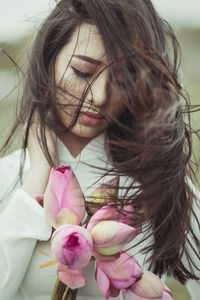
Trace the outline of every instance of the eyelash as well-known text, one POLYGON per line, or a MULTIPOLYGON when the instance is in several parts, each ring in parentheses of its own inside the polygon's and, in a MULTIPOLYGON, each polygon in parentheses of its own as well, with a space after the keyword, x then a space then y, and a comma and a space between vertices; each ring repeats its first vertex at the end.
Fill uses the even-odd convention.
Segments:
POLYGON ((73 72, 79 77, 84 78, 88 78, 92 76, 93 74, 92 73, 82 72, 79 70, 73 67, 72 68, 73 72))
MULTIPOLYGON (((73 71, 78 77, 85 78, 89 78, 93 76, 93 74, 88 72, 89 73, 85 72, 82 72, 79 70, 73 67, 71 67, 73 71)), ((123 82, 119 82, 118 80, 117 84, 118 82, 118 86, 124 89, 126 89, 126 87, 124 83, 123 82)))

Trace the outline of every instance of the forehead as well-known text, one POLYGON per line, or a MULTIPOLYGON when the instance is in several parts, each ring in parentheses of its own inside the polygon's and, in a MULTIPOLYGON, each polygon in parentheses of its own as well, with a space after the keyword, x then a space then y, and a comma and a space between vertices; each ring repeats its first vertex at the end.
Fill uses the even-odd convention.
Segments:
POLYGON ((63 47, 58 55, 60 56, 60 55, 64 56, 69 59, 72 55, 82 55, 90 57, 103 62, 104 63, 106 63, 106 59, 105 50, 102 39, 100 35, 96 26, 91 24, 85 23, 83 23, 79 26, 77 26, 71 37, 69 42, 63 47))

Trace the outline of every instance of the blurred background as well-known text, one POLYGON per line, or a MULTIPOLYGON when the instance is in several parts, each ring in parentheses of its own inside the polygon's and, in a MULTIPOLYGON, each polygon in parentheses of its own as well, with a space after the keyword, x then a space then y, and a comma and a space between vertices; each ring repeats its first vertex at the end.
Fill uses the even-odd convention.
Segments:
MULTIPOLYGON (((17 64, 23 68, 26 63, 27 57, 27 51, 30 46, 33 35, 39 25, 44 18, 51 10, 55 5, 55 0, 6 0, 8 1, 0 0, 0 46, 1 50, 0 55, 0 145, 6 137, 15 114, 15 107, 14 103, 20 99, 23 84, 18 85, 23 76, 15 66, 13 59, 17 64), (10 55, 10 59, 5 55, 4 50, 10 55)), ((182 49, 182 58, 181 75, 186 89, 189 93, 193 104, 200 104, 200 0, 178 0, 174 1, 162 0, 152 0, 160 15, 172 25, 176 33, 182 49)), ((167 278, 167 283, 173 291, 174 295, 174 300, 190 300, 190 297, 185 289, 177 282, 170 278, 167 278)), ((200 128, 200 112, 192 113, 192 122, 193 126, 196 130, 200 128)), ((194 146, 198 164, 200 160, 199 142, 194 138, 194 146)), ((18 147, 20 139, 16 139, 12 146, 10 152, 18 147)), ((197 173, 197 174, 200 179, 200 174, 197 173)))

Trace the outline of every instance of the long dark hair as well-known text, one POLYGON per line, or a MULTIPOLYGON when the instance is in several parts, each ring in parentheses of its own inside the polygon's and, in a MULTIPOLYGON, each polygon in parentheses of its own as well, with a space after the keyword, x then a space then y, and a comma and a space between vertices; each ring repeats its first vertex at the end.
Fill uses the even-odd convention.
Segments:
MULTIPOLYGON (((198 251, 200 244, 191 224, 192 217, 199 224, 193 205, 195 198, 185 177, 192 175, 191 158, 191 127, 185 117, 190 109, 188 96, 184 93, 178 78, 179 58, 180 51, 178 42, 170 25, 159 17, 150 0, 61 0, 53 11, 43 24, 37 34, 29 60, 26 83, 20 111, 19 120, 15 127, 21 122, 26 124, 24 143, 23 148, 26 149, 30 125, 36 111, 39 117, 43 151, 52 166, 53 161, 49 153, 45 136, 45 129, 46 125, 56 133, 67 132, 70 128, 66 128, 59 119, 55 100, 57 93, 54 75, 55 59, 60 50, 69 40, 76 27, 84 21, 96 25, 103 41, 113 81, 118 87, 123 99, 125 108, 119 119, 114 121, 107 131, 107 141, 113 166, 112 170, 105 170, 105 173, 128 176, 133 179, 128 187, 117 187, 125 190, 125 195, 121 198, 116 199, 116 203, 123 204, 131 203, 135 209, 135 216, 140 224, 148 220, 147 231, 151 229, 154 241, 142 251, 147 252, 152 250, 151 262, 155 273, 160 275, 166 272, 177 278, 183 283, 188 279, 198 279, 193 270, 198 268, 193 262, 190 252, 190 247, 195 255, 200 258, 198 251), (124 81, 120 83, 115 73, 116 66, 120 71, 120 76, 124 81), (184 254, 187 258, 190 268, 184 265, 181 260, 184 254), (195 246, 191 244, 190 236, 195 246)), ((72 123, 71 128, 77 120, 80 106, 72 123)), ((7 145, 10 140, 11 136, 7 139, 7 145)))

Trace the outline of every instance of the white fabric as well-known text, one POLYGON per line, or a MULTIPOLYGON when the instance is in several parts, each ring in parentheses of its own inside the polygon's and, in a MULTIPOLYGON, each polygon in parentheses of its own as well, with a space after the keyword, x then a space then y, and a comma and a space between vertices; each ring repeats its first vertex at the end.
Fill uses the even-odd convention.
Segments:
MULTIPOLYGON (((49 239, 51 234, 51 228, 46 220, 43 209, 38 203, 22 190, 19 183, 11 194, 7 193, 14 181, 18 173, 19 169, 20 156, 23 151, 19 150, 8 156, 0 159, 0 299, 9 300, 49 300, 51 296, 56 279, 56 265, 40 269, 39 265, 53 259, 40 253, 36 250, 40 250, 51 256, 50 245, 49 239)), ((86 198, 101 184, 107 181, 113 177, 100 178, 103 172, 92 167, 86 164, 93 165, 97 167, 105 167, 109 165, 104 144, 104 133, 93 140, 86 146, 78 157, 73 158, 60 139, 56 141, 60 165, 71 165, 84 193, 86 198)), ((80 300, 100 300, 104 299, 99 290, 94 277, 94 264, 92 261, 85 269, 87 280, 86 286, 80 289, 77 298, 80 300)), ((149 268, 146 262, 147 258, 139 250, 145 245, 149 245, 147 240, 143 244, 134 248, 132 252, 140 264, 145 269, 149 268)), ((200 293, 200 285, 193 281, 188 283, 188 289, 193 291, 192 300, 197 300, 200 293)), ((24 170, 24 178, 29 170, 29 159, 27 155, 24 170)), ((126 178, 121 178, 120 184, 125 184, 126 178)), ((135 244, 140 239, 142 234, 140 234, 134 241, 135 244)), ((120 300, 122 296, 113 299, 120 300)))

